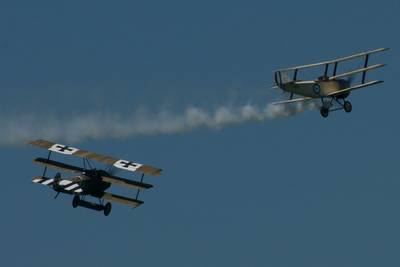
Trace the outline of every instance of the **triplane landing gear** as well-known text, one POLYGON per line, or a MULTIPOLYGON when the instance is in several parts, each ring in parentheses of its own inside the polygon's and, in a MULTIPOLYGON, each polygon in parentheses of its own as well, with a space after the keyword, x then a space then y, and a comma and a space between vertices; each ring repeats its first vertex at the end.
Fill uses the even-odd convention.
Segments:
POLYGON ((109 202, 107 202, 104 206, 102 203, 98 204, 91 202, 86 201, 82 199, 81 199, 79 195, 75 195, 73 199, 72 204, 73 208, 78 208, 76 207, 81 206, 90 209, 99 211, 103 211, 105 216, 107 216, 110 214, 112 207, 111 203, 109 202))
POLYGON ((320 109, 320 113, 322 117, 327 118, 328 116, 331 111, 335 111, 343 109, 346 113, 350 113, 352 110, 352 106, 351 102, 345 100, 345 99, 333 97, 329 100, 331 101, 325 101, 323 97, 321 100, 322 102, 322 106, 320 109), (335 102, 337 103, 339 107, 333 107, 335 102))

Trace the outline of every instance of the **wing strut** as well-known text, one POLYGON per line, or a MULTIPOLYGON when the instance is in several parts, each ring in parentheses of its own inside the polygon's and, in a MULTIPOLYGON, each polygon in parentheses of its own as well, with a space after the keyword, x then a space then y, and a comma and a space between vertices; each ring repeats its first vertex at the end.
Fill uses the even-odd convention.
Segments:
POLYGON ((334 67, 333 76, 336 76, 337 70, 338 62, 335 62, 334 67))
MULTIPOLYGON (((364 68, 364 69, 367 68, 369 59, 369 54, 367 54, 365 59, 364 68)), ((366 83, 365 82, 366 75, 367 71, 366 70, 363 72, 362 79, 362 84, 366 83)))
MULTIPOLYGON (((47 165, 45 165, 44 170, 42 177, 45 177, 47 170, 47 165)), ((51 155, 52 151, 49 151, 48 155, 47 160, 50 160, 51 155)))
MULTIPOLYGON (((140 189, 138 189, 137 192, 136 196, 136 200, 138 200, 139 195, 140 191, 140 189)), ((144 174, 143 172, 140 183, 143 183, 144 175, 144 174)))
POLYGON ((329 64, 326 64, 325 67, 324 77, 327 77, 328 74, 329 64))

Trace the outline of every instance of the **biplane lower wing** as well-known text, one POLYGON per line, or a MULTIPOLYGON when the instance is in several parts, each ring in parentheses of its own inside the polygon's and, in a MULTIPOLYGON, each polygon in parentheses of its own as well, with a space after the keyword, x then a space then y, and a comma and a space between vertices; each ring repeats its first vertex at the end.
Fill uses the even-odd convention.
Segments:
POLYGON ((292 103, 301 102, 312 100, 314 98, 308 97, 304 97, 306 98, 300 98, 288 100, 276 102, 270 103, 273 105, 288 104, 292 103))
POLYGON ((357 85, 344 89, 331 93, 326 96, 330 97, 334 97, 334 96, 342 94, 348 92, 358 89, 364 88, 367 87, 381 83, 383 83, 383 81, 378 80, 374 80, 376 81, 373 81, 357 85))
POLYGON ((44 177, 34 177, 32 181, 34 183, 43 185, 48 186, 54 186, 57 181, 58 192, 59 191, 66 193, 75 194, 79 194, 83 192, 83 191, 80 187, 79 183, 78 183, 74 181, 63 179, 57 180, 52 178, 44 177))
POLYGON ((55 161, 43 158, 37 158, 33 160, 33 162, 38 164, 57 169, 65 171, 77 173, 81 173, 85 171, 83 168, 78 167, 71 165, 55 161))
POLYGON ((114 176, 102 176, 102 180, 106 182, 123 186, 131 188, 143 190, 145 189, 149 189, 153 187, 153 185, 145 183, 129 180, 127 179, 114 176))
POLYGON ((116 202, 122 204, 134 207, 137 207, 144 203, 143 201, 126 197, 113 194, 105 192, 101 195, 98 197, 107 200, 116 202))

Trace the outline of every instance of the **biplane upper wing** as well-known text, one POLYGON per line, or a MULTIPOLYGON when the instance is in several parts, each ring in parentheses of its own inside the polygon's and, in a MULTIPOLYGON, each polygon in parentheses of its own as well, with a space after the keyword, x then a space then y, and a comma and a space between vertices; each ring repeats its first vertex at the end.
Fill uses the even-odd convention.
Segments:
POLYGON ((378 49, 377 49, 352 55, 350 56, 338 58, 333 60, 327 61, 311 64, 304 65, 293 67, 277 70, 277 72, 281 72, 297 70, 302 69, 315 67, 337 63, 354 59, 362 57, 380 52, 382 52, 387 50, 390 48, 380 48, 378 49))
POLYGON ((374 80, 376 81, 373 81, 357 85, 334 92, 327 95, 328 97, 332 97, 333 96, 342 94, 346 92, 352 91, 354 90, 363 88, 371 86, 376 84, 383 83, 383 81, 378 80, 374 80))
POLYGON ((126 197, 105 192, 100 195, 97 197, 111 201, 117 202, 121 204, 128 205, 133 207, 137 207, 145 202, 143 202, 143 201, 126 197))
POLYGON ((66 155, 71 155, 83 158, 86 158, 98 161, 106 164, 110 164, 117 168, 122 169, 127 171, 138 172, 156 176, 160 175, 162 170, 158 168, 138 163, 132 162, 127 160, 119 159, 109 156, 99 154, 64 145, 44 140, 36 140, 28 142, 31 145, 46 149, 50 151, 66 155))

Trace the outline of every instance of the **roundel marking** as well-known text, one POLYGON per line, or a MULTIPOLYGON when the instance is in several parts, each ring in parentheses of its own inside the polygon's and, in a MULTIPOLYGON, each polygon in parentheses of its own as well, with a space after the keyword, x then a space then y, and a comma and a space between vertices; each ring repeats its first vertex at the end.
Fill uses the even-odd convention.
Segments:
POLYGON ((315 94, 319 95, 321 91, 321 88, 319 84, 317 83, 313 85, 313 90, 315 94))

